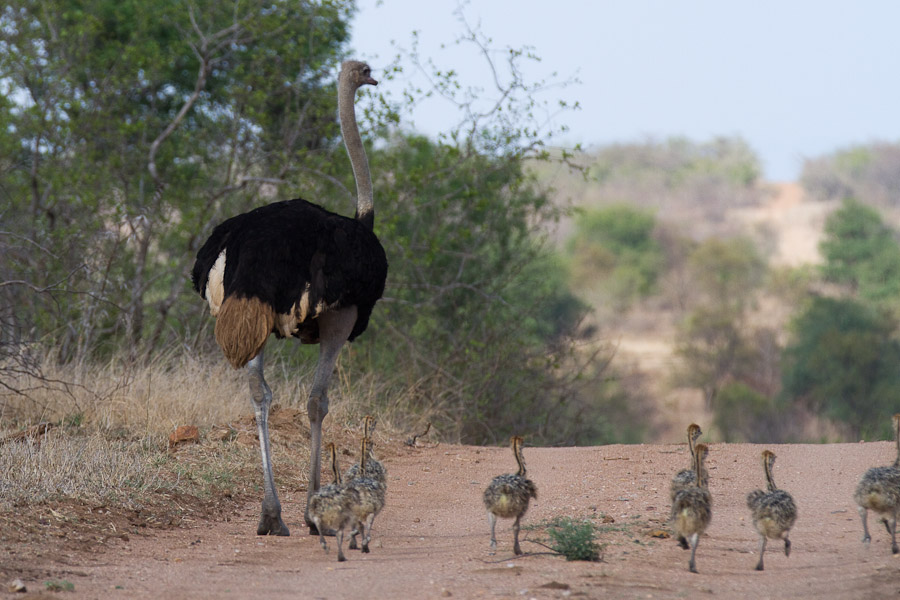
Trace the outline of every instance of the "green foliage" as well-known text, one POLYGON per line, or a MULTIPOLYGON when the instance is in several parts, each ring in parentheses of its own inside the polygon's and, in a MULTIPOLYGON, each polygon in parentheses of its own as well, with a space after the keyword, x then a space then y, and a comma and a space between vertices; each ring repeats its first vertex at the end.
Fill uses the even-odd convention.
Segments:
POLYGON ((589 282, 604 279, 603 287, 622 308, 626 307, 636 299, 649 296, 656 291, 657 282, 664 265, 664 256, 659 243, 654 239, 655 219, 651 213, 623 205, 616 205, 601 209, 580 213, 576 221, 576 230, 568 245, 569 251, 575 258, 575 279, 585 285, 589 282))
POLYGON ((735 319, 740 316, 722 307, 707 308, 701 307, 691 312, 679 328, 675 352, 683 363, 683 367, 679 372, 678 379, 683 384, 702 389, 709 407, 714 406, 714 400, 722 384, 730 378, 751 353, 752 349, 747 345, 739 323, 735 319))
POLYGON ((75 592, 75 587, 73 583, 66 580, 48 580, 44 582, 44 586, 47 591, 54 592, 75 592))
POLYGON ((575 378, 582 374, 573 363, 573 349, 569 338, 585 309, 567 288, 568 274, 563 264, 540 239, 536 225, 556 217, 558 210, 523 172, 517 156, 488 156, 433 142, 418 136, 404 136, 372 158, 373 172, 391 174, 376 184, 380 195, 394 199, 378 212, 378 231, 390 257, 389 294, 374 314, 370 331, 358 346, 363 352, 356 355, 378 372, 402 374, 402 381, 430 380, 428 392, 437 428, 467 441, 492 442, 518 431, 528 431, 538 439, 595 439, 603 436, 604 418, 566 425, 567 407, 584 411, 598 402, 581 396, 575 378))
POLYGON ((895 237, 895 232, 884 223, 878 211, 855 200, 845 200, 841 208, 830 215, 825 224, 825 235, 820 245, 825 261, 822 270, 824 278, 828 281, 847 286, 864 300, 897 306, 900 295, 900 246, 895 237))
MULTIPOLYGON (((5 215, 0 282, 0 307, 16 307, 15 316, 0 308, 0 321, 14 324, 1 330, 17 350, 24 342, 51 340, 62 361, 95 361, 126 354, 129 359, 151 359, 166 350, 215 351, 208 308, 190 289, 188 273, 197 249, 217 222, 266 202, 299 195, 342 214, 352 213, 354 183, 336 121, 334 75, 346 50, 352 1, 218 4, 88 0, 76 6, 62 0, 39 4, 17 0, 0 12, 0 72, 4 73, 0 115, 1 214, 5 215)), ((478 105, 485 95, 460 85, 457 73, 411 55, 412 65, 431 71, 431 88, 403 90, 400 104, 390 100, 404 73, 400 63, 383 69, 379 88, 360 92, 359 113, 375 181, 376 231, 386 248, 391 269, 386 291, 367 332, 346 354, 356 376, 378 373, 384 403, 405 413, 428 412, 446 436, 473 442, 495 441, 524 430, 537 441, 586 442, 637 430, 613 425, 628 406, 600 354, 585 360, 575 348, 575 332, 585 308, 568 289, 569 273, 542 233, 564 212, 524 170, 525 160, 547 158, 544 145, 555 132, 547 127, 541 93, 561 82, 531 84, 522 79, 521 61, 537 59, 530 52, 509 48, 497 53, 483 34, 467 28, 459 43, 471 44, 494 71, 498 104, 478 105), (397 131, 398 115, 434 93, 458 106, 462 122, 435 140, 397 131)), ((271 343, 267 357, 284 359, 284 379, 309 370, 318 350, 271 343)))
POLYGON ((780 299, 792 305, 797 305, 801 300, 806 298, 807 293, 813 283, 817 281, 819 276, 819 267, 814 265, 802 265, 797 267, 781 266, 770 268, 767 279, 766 289, 780 299))
POLYGON ((180 4, 153 0, 87 0, 76 5, 63 0, 37 3, 16 0, 0 11, 0 63, 6 100, 0 103, 0 150, 4 183, 0 197, 0 210, 5 216, 4 260, 0 268, 0 279, 25 282, 2 288, 3 304, 18 306, 18 330, 4 330, 5 336, 52 335, 65 360, 112 354, 124 345, 134 354, 148 353, 186 333, 185 313, 201 314, 195 303, 187 304, 185 273, 210 224, 271 196, 271 186, 286 185, 315 189, 330 179, 325 166, 347 160, 333 142, 336 132, 332 74, 347 39, 351 2, 303 3, 180 4), (294 163, 323 173, 315 177, 292 169, 294 163))
MULTIPOLYGON (((793 338, 784 355, 783 376, 784 397, 794 403, 834 421, 847 424, 854 436, 889 435, 886 416, 896 411, 900 384, 895 365, 900 356, 896 319, 900 308, 900 247, 895 238, 895 232, 885 224, 878 210, 853 199, 845 199, 841 207, 828 217, 820 247, 825 261, 820 270, 823 280, 843 287, 846 298, 814 298, 796 316, 792 325, 793 338)), ((842 153, 837 161, 847 173, 863 169, 873 157, 870 153, 861 151, 842 153)))
POLYGON ((751 239, 744 237, 739 237, 727 239, 715 237, 706 240, 696 248, 689 258, 689 265, 692 271, 692 280, 696 283, 698 290, 704 297, 702 301, 706 304, 720 304, 737 314, 748 308, 755 294, 762 285, 766 272, 766 263, 751 239))
POLYGON ((786 399, 804 404, 814 412, 850 426, 854 435, 868 435, 883 431, 885 416, 897 412, 900 393, 900 378, 896 366, 900 360, 900 344, 895 337, 897 325, 893 319, 857 301, 849 299, 814 298, 806 309, 799 313, 792 324, 793 339, 784 351, 783 390, 786 399))
MULTIPOLYGON (((422 60, 415 49, 406 59, 431 75, 432 88, 408 88, 403 95, 412 104, 437 94, 460 108, 462 123, 434 140, 390 130, 386 146, 370 155, 379 202, 376 230, 386 247, 391 267, 387 291, 354 358, 391 377, 396 395, 387 402, 407 402, 406 411, 427 410, 436 428, 448 436, 475 443, 491 443, 525 430, 536 443, 585 443, 607 438, 609 431, 622 435, 599 406, 628 406, 606 381, 615 379, 606 371, 605 355, 580 356, 573 337, 585 308, 568 290, 568 271, 545 238, 546 227, 562 216, 564 208, 551 202, 548 195, 524 169, 525 161, 546 159, 544 125, 538 110, 544 84, 523 82, 521 62, 535 56, 514 48, 495 53, 482 33, 468 28, 458 43, 470 45, 503 77, 493 80, 502 103, 479 107, 484 90, 474 93, 458 80, 459 73, 422 60), (507 65, 493 64, 494 56, 504 56, 507 65)), ((400 110, 390 107, 389 95, 382 98, 382 123, 400 110)), ((389 67, 385 92, 401 70, 389 67)), ((609 412, 614 419, 626 411, 614 410, 609 412)))
POLYGON ((752 307, 755 294, 762 285, 766 271, 765 263, 751 241, 746 238, 721 239, 710 238, 698 246, 688 258, 695 304, 678 328, 675 353, 682 361, 682 367, 676 375, 680 382, 703 389, 708 405, 711 409, 721 387, 729 380, 750 377, 761 356, 753 330, 746 323, 746 313, 752 307))
POLYGON ((780 410, 774 399, 758 392, 743 382, 733 382, 724 385, 715 398, 713 404, 715 425, 722 437, 722 441, 734 443, 742 442, 757 443, 770 443, 779 437, 779 421, 782 416, 780 410))
POLYGON ((553 550, 566 557, 568 561, 578 560, 595 562, 600 560, 600 548, 595 539, 595 525, 588 520, 577 520, 566 517, 557 517, 548 524, 546 530, 552 541, 550 546, 553 550))

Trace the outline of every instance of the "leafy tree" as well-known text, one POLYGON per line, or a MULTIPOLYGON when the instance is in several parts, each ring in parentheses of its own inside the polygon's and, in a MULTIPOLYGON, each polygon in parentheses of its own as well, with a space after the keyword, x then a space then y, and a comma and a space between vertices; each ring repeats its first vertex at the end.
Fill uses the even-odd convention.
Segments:
POLYGON ((788 401, 802 403, 814 412, 848 425, 855 436, 882 433, 887 416, 897 411, 900 394, 900 378, 896 366, 900 360, 900 344, 895 337, 897 326, 893 319, 855 300, 817 297, 795 319, 792 325, 793 339, 784 351, 783 392, 788 401))
POLYGON ((476 153, 464 154, 459 148, 434 143, 418 135, 399 139, 373 160, 373 172, 391 173, 390 181, 378 183, 379 194, 395 199, 379 211, 379 226, 392 265, 388 295, 374 315, 370 358, 381 372, 399 370, 409 374, 435 372, 446 387, 439 392, 448 413, 439 423, 444 431, 456 428, 463 439, 492 439, 508 435, 514 424, 534 430, 535 402, 543 394, 556 395, 546 367, 546 342, 567 334, 583 310, 568 292, 566 273, 536 239, 533 223, 551 217, 555 209, 532 183, 524 181, 520 162, 513 157, 497 158, 476 153), (403 352, 387 352, 384 346, 404 348, 403 352))
POLYGON ((746 322, 746 314, 751 307, 756 292, 762 284, 765 273, 765 263, 750 240, 745 238, 724 239, 710 238, 698 246, 689 257, 690 279, 694 284, 695 307, 689 311, 679 328, 676 344, 676 354, 682 360, 683 366, 675 376, 679 381, 702 389, 709 408, 715 406, 716 395, 724 384, 734 379, 751 381, 755 367, 765 356, 754 343, 754 336, 746 322))
POLYGON ((897 299, 900 295, 900 245, 897 241, 895 232, 884 223, 878 211, 855 200, 845 200, 842 206, 828 217, 824 228, 825 235, 820 245, 825 261, 822 270, 825 280, 847 286, 853 292, 868 301, 897 305, 897 299))
POLYGON ((741 317, 724 307, 708 308, 701 307, 691 312, 680 327, 675 353, 684 364, 675 377, 683 384, 699 388, 703 391, 708 408, 714 408, 716 397, 721 387, 738 373, 742 366, 747 364, 753 356, 753 349, 746 341, 740 323, 735 319, 741 317))
POLYGON ((655 219, 651 213, 624 205, 615 205, 609 207, 581 213, 576 220, 576 230, 568 245, 569 251, 574 257, 576 267, 576 280, 586 282, 604 280, 603 288, 608 291, 622 309, 638 298, 646 297, 655 292, 657 282, 665 262, 661 247, 654 237, 655 219))
MULTIPOLYGON (((346 215, 352 206, 353 182, 335 118, 334 74, 344 52, 353 5, 349 0, 326 2, 191 4, 102 0, 31 2, 16 0, 0 11, 0 70, 6 98, 0 101, 1 213, 9 232, 3 236, 2 306, 17 306, 16 327, 2 330, 20 345, 29 332, 52 343, 61 360, 95 360, 126 352, 132 357, 150 356, 165 348, 212 349, 211 320, 203 303, 190 291, 187 274, 198 246, 221 219, 275 199, 302 195, 346 215)), ((567 289, 568 273, 541 233, 562 211, 523 169, 526 159, 546 159, 547 128, 542 93, 560 82, 524 82, 520 62, 536 58, 527 50, 505 49, 499 54, 482 34, 469 28, 461 38, 494 67, 499 55, 508 62, 496 71, 496 103, 481 107, 485 93, 459 85, 453 70, 435 69, 429 90, 406 89, 397 103, 389 91, 404 73, 400 64, 387 66, 383 85, 360 102, 378 200, 376 230, 387 249, 391 269, 386 293, 366 334, 346 352, 362 382, 377 372, 380 402, 435 414, 443 434, 468 441, 493 441, 527 429, 540 441, 624 441, 627 429, 613 424, 629 407, 600 352, 583 356, 576 346, 577 325, 584 308, 567 289), (460 108, 460 125, 433 141, 397 129, 398 114, 430 94, 440 94, 460 108)), ((274 343, 272 350, 294 368, 312 360, 317 349, 274 343)), ((431 68, 413 52, 414 68, 431 68)))
POLYGON ((720 305, 738 315, 751 306, 754 298, 754 294, 763 284, 766 272, 766 263, 751 239, 744 237, 727 238, 712 237, 700 244, 689 257, 689 263, 701 303, 707 305, 720 305))
POLYGON ((28 286, 6 286, 1 293, 40 331, 53 333, 63 358, 86 357, 97 352, 114 352, 121 344, 135 352, 150 352, 183 328, 186 270, 211 222, 256 204, 282 185, 314 190, 335 187, 328 165, 345 160, 336 143, 332 74, 346 39, 352 2, 236 3, 181 4, 149 0, 103 0, 31 2, 15 0, 0 11, 0 71, 8 100, 0 103, 5 147, 0 211, 8 215, 7 228, 27 241, 21 252, 9 251, 6 278, 24 281, 44 294, 33 294, 28 286))
POLYGON ((773 397, 760 393, 751 387, 741 382, 733 382, 725 385, 716 397, 713 407, 715 412, 714 422, 724 441, 729 442, 769 443, 780 437, 782 427, 779 422, 784 415, 773 397))
POLYGON ((605 362, 582 358, 572 338, 584 309, 568 289, 568 270, 553 252, 545 233, 547 224, 559 218, 564 208, 551 202, 546 191, 524 170, 527 160, 546 157, 536 103, 543 89, 522 80, 520 62, 534 57, 515 49, 496 53, 480 33, 469 28, 460 40, 475 47, 496 72, 510 75, 496 80, 496 96, 505 100, 484 112, 474 106, 484 94, 475 94, 457 82, 455 74, 421 61, 415 49, 407 59, 422 70, 431 70, 435 89, 404 91, 409 99, 439 92, 466 116, 460 125, 435 140, 393 132, 386 147, 371 156, 378 195, 391 201, 379 204, 378 229, 392 264, 387 293, 372 321, 373 336, 368 336, 356 359, 370 361, 378 372, 402 374, 402 386, 415 381, 413 407, 427 397, 432 419, 443 432, 471 442, 494 442, 525 430, 537 440, 568 443, 615 439, 624 441, 623 429, 608 426, 624 410, 611 410, 612 417, 603 414, 603 406, 620 406, 621 393, 604 384, 610 377, 605 362), (506 69, 494 64, 494 56, 506 56, 506 69))

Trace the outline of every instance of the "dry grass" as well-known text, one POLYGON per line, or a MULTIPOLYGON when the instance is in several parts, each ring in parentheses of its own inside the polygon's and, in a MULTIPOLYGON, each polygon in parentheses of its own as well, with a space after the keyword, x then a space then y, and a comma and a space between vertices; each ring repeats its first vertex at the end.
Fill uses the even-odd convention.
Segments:
MULTIPOLYGON (((216 359, 199 359, 186 355, 166 361, 162 360, 140 367, 118 362, 92 366, 61 366, 48 362, 42 366, 43 380, 17 380, 17 387, 30 389, 28 396, 0 393, 0 439, 41 421, 57 424, 38 444, 30 441, 2 444, 0 455, 0 510, 25 502, 71 500, 129 508, 173 492, 202 499, 257 494, 261 485, 258 443, 245 374, 216 359), (199 442, 168 450, 168 435, 179 425, 196 425, 202 433, 199 442), (210 435, 225 430, 227 436, 210 435)), ((266 373, 275 397, 270 423, 276 479, 280 489, 305 490, 309 457, 306 400, 311 374, 288 370, 283 363, 272 361, 266 373)), ((378 401, 384 393, 373 376, 354 377, 339 365, 330 387, 331 409, 324 428, 325 440, 335 440, 346 454, 355 455, 361 417, 380 404, 388 404, 387 410, 377 412, 376 444, 406 436, 402 406, 378 401)))
POLYGON ((37 502, 66 498, 78 499, 89 503, 133 505, 140 498, 169 487, 162 469, 164 458, 159 453, 135 442, 109 440, 100 435, 74 436, 51 430, 39 444, 28 441, 5 444, 0 455, 0 502, 12 504, 22 501, 37 502))
POLYGON ((246 382, 222 362, 199 360, 186 355, 173 363, 155 362, 145 366, 131 366, 119 360, 101 365, 75 366, 45 362, 42 368, 44 380, 56 382, 52 385, 40 385, 41 381, 19 381, 19 387, 31 389, 28 396, 0 395, 0 429, 37 421, 70 422, 95 430, 109 432, 116 431, 139 437, 167 435, 175 426, 185 424, 210 425, 235 419, 248 409, 246 382))
MULTIPOLYGON (((165 437, 179 425, 192 424, 203 429, 237 420, 251 413, 247 379, 243 370, 234 370, 217 357, 201 359, 185 354, 172 359, 168 356, 144 366, 127 365, 124 361, 114 361, 101 365, 61 366, 48 361, 42 367, 43 381, 22 376, 16 387, 30 389, 27 396, 0 391, 0 434, 39 421, 75 424, 90 430, 115 433, 122 437, 165 437)), ((330 387, 330 415, 336 421, 353 424, 378 406, 380 430, 404 429, 408 419, 405 406, 415 399, 404 394, 389 393, 396 401, 384 401, 388 393, 372 375, 355 376, 347 372, 339 363, 330 387)), ((267 366, 266 376, 274 395, 274 404, 304 410, 313 372, 296 372, 277 360, 267 366)))

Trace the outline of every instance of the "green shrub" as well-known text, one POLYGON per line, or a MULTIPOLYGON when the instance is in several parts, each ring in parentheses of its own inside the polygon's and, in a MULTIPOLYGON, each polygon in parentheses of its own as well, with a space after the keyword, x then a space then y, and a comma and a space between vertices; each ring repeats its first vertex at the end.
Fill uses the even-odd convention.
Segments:
POLYGON ((779 412, 774 400, 760 393, 743 383, 733 382, 724 386, 715 397, 713 408, 715 413, 714 422, 724 442, 768 442, 778 437, 773 430, 777 425, 779 412))
POLYGON ((565 556, 567 560, 600 561, 600 546, 594 541, 595 529, 593 523, 585 520, 577 520, 565 517, 560 517, 553 520, 547 527, 547 532, 552 540, 550 547, 555 551, 565 556))
POLYGON ((587 283, 600 278, 604 281, 603 286, 607 293, 622 308, 627 308, 636 298, 646 297, 656 292, 657 282, 665 262, 661 246, 653 236, 657 220, 652 213, 623 205, 615 205, 606 208, 581 214, 576 223, 576 232, 567 246, 574 259, 576 279, 587 283))
POLYGON ((900 359, 900 342, 896 340, 897 322, 890 315, 855 300, 816 297, 792 321, 792 339, 785 349, 782 370, 784 398, 786 402, 799 403, 814 413, 849 426, 854 438, 876 436, 884 433, 885 416, 897 412, 900 382, 896 367, 900 359))

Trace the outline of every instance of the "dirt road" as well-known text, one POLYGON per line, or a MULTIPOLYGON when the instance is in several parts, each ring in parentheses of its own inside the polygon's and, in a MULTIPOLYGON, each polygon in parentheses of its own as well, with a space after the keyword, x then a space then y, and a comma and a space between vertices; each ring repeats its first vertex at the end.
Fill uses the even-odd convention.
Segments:
MULTIPOLYGON (((285 518, 293 533, 289 538, 256 537, 257 504, 224 522, 196 522, 193 526, 111 540, 96 552, 56 555, 43 566, 58 578, 74 584, 74 592, 41 592, 45 598, 331 598, 680 598, 700 596, 722 598, 878 598, 900 594, 900 558, 892 557, 885 528, 870 517, 873 542, 868 549, 860 542, 861 528, 851 495, 859 476, 870 466, 890 463, 895 455, 892 443, 769 446, 778 456, 775 471, 776 482, 795 496, 801 514, 792 535, 793 553, 785 558, 779 543, 770 543, 764 572, 755 572, 757 539, 745 503, 746 493, 764 483, 759 458, 763 445, 713 444, 708 462, 714 505, 713 521, 697 552, 698 575, 687 572, 688 555, 673 540, 650 537, 653 530, 666 529, 669 481, 673 473, 689 464, 685 445, 608 446, 581 448, 524 448, 530 475, 540 492, 525 520, 526 526, 561 516, 592 518, 603 528, 599 541, 605 544, 602 563, 568 562, 534 542, 541 532, 523 530, 523 557, 513 557, 510 521, 500 521, 497 555, 490 555, 487 521, 481 503, 481 492, 494 475, 515 470, 510 449, 443 445, 412 449, 400 446, 385 461, 389 471, 388 505, 376 521, 371 554, 348 551, 348 562, 337 563, 334 550, 326 555, 301 525, 304 497, 300 493, 283 498, 285 518)), ((30 591, 43 588, 41 581, 26 581, 30 591)))

